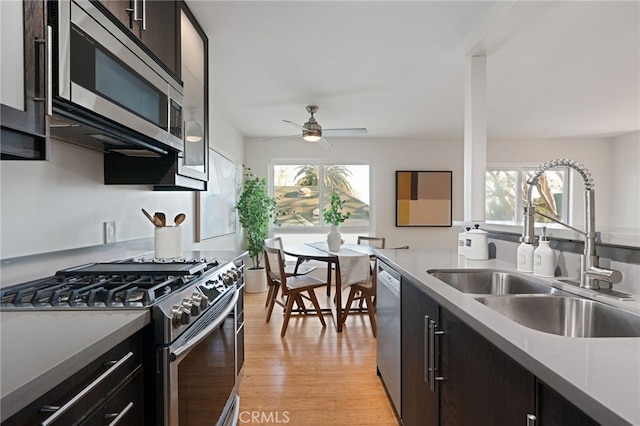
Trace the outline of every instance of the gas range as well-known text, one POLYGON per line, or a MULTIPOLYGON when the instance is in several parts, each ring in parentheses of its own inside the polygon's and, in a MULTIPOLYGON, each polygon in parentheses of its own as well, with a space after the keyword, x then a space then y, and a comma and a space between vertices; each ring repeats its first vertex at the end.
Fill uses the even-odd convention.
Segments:
POLYGON ((156 342, 169 343, 186 330, 197 318, 213 315, 216 311, 229 304, 243 270, 231 262, 221 263, 216 259, 192 259, 184 258, 161 261, 146 257, 139 257, 108 263, 91 263, 61 270, 52 276, 0 289, 0 309, 5 310, 99 310, 122 309, 151 309, 156 342))

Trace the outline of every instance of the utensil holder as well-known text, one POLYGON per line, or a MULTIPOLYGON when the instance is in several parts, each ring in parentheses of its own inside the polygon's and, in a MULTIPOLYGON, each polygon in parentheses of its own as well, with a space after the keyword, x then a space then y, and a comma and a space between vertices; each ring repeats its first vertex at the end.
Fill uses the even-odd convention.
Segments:
POLYGON ((154 232, 155 246, 155 258, 160 259, 168 259, 182 256, 182 228, 178 226, 166 226, 162 227, 156 227, 154 232))

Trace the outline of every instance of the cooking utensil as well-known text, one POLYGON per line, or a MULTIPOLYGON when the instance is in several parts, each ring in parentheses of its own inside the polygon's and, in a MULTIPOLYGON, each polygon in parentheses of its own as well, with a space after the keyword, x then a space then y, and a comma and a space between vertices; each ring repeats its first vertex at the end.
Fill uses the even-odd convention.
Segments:
POLYGON ((161 225, 158 226, 166 226, 166 217, 164 213, 162 212, 155 212, 155 218, 156 216, 159 220, 161 224, 161 225))
POLYGON ((141 209, 143 213, 150 221, 154 226, 158 226, 157 225, 153 217, 143 208, 141 209))
POLYGON ((175 216, 174 220, 175 226, 178 226, 186 219, 186 215, 183 213, 179 213, 179 214, 175 216))

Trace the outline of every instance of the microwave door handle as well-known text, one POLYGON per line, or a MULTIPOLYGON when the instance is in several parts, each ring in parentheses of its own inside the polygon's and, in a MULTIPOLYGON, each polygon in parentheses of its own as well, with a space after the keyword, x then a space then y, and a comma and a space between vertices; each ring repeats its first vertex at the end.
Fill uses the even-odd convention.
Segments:
POLYGON ((238 291, 236 291, 233 298, 223 312, 213 321, 197 334, 191 338, 192 339, 174 351, 171 352, 169 356, 171 362, 175 361, 179 362, 196 346, 202 341, 225 320, 234 309, 238 299, 238 291))

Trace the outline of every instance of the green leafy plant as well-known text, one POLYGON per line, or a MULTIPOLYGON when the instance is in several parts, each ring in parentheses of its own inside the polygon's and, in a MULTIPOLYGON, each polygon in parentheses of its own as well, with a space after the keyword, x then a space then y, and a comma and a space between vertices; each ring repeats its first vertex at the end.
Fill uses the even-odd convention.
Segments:
POLYGON ((323 216, 325 223, 337 226, 343 223, 347 219, 351 216, 351 212, 342 213, 344 201, 340 200, 338 193, 334 190, 331 195, 330 209, 323 209, 323 216))
POLYGON ((241 225, 245 229, 247 237, 249 255, 252 261, 253 269, 259 269, 262 260, 264 239, 268 237, 269 224, 272 219, 274 224, 278 223, 276 217, 276 198, 268 196, 266 179, 255 176, 251 169, 243 166, 244 172, 244 184, 236 207, 241 225))

